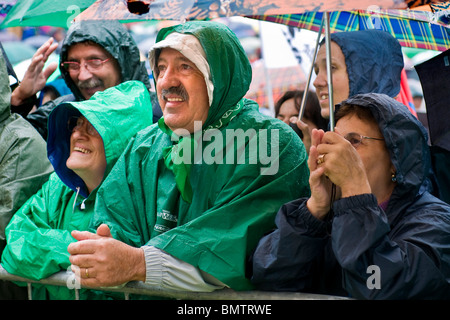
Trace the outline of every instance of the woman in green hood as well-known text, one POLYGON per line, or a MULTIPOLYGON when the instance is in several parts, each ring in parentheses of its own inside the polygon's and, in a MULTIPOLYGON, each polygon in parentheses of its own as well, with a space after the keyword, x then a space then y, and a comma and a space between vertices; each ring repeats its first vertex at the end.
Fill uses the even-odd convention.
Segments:
MULTIPOLYGON (((98 187, 110 172, 113 166, 128 143, 137 132, 152 123, 152 108, 149 102, 149 92, 143 83, 138 81, 129 81, 95 94, 90 100, 61 104, 54 109, 49 118, 49 138, 47 148, 49 158, 55 170, 41 190, 29 199, 13 217, 6 230, 7 244, 2 256, 2 265, 9 273, 35 280, 40 280, 62 270, 67 270, 70 264, 67 246, 76 240, 69 234, 73 230, 87 230, 92 216, 98 187)), ((73 298, 74 292, 64 287, 47 287, 50 298, 63 299, 73 298)), ((33 293, 33 299, 44 298, 46 293, 36 288, 33 293)), ((87 291, 84 298, 92 298, 96 295, 87 291)))
POLYGON ((114 239, 105 239, 93 234, 73 232, 77 240, 98 239, 84 244, 80 241, 69 246, 72 264, 89 269, 90 278, 82 276, 82 284, 97 286, 114 285, 132 280, 142 280, 154 286, 179 290, 211 290, 196 282, 213 278, 223 284, 236 290, 247 290, 253 288, 245 275, 246 261, 261 236, 272 228, 276 211, 283 202, 309 193, 306 153, 300 139, 286 124, 260 113, 255 102, 243 98, 249 87, 252 76, 250 63, 236 36, 222 23, 193 21, 161 30, 149 56, 164 117, 158 123, 139 133, 116 164, 114 171, 104 182, 98 193, 93 228, 108 226, 114 239), (111 241, 107 248, 114 248, 108 264, 92 263, 98 255, 85 253, 105 241, 111 241), (105 270, 106 266, 116 268, 114 275, 105 270), (121 263, 128 260, 136 263, 121 263))

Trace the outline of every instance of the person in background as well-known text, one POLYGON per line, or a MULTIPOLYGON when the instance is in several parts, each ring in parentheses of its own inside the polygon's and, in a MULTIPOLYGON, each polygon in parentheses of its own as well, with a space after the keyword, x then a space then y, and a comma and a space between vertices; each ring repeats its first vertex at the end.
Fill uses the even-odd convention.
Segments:
MULTIPOLYGON (((310 145, 305 144, 310 142, 310 139, 303 139, 303 134, 299 129, 298 131, 297 122, 298 118, 304 91, 298 90, 292 90, 285 92, 275 105, 275 117, 281 120, 292 127, 302 139, 305 145, 305 149, 309 152, 310 145)), ((313 128, 317 129, 328 130, 328 120, 321 116, 321 109, 317 97, 314 92, 308 92, 301 121, 307 124, 309 132, 308 138, 313 128)))
POLYGON ((312 131, 312 143, 309 160, 311 196, 292 201, 281 207, 276 218, 277 229, 262 238, 253 256, 252 282, 261 290, 313 292, 353 297, 359 299, 450 299, 450 206, 428 192, 428 174, 431 163, 426 130, 403 104, 384 94, 370 93, 356 95, 343 101, 336 111, 336 132, 312 131))
MULTIPOLYGON (((140 52, 135 42, 125 27, 119 21, 109 20, 107 21, 80 21, 71 25, 67 33, 61 48, 60 57, 61 64, 59 66, 62 77, 72 93, 58 98, 40 106, 35 112, 29 113, 26 119, 37 129, 44 139, 47 139, 47 123, 50 112, 60 103, 72 101, 81 101, 89 99, 95 92, 101 91, 126 81, 134 80, 141 81, 150 90, 149 76, 144 63, 140 59, 140 52)), ((31 104, 30 108, 37 103, 36 93, 44 88, 47 79, 57 66, 51 64, 43 71, 44 64, 51 53, 57 48, 57 44, 53 43, 53 39, 49 39, 41 48, 37 50, 20 86, 12 92, 11 103, 19 108, 26 108, 31 104)), ((160 117, 161 113, 155 93, 150 91, 151 102, 153 108, 154 122, 160 117)))
MULTIPOLYGON (((362 93, 383 93, 393 98, 397 97, 400 93, 401 73, 404 66, 403 56, 400 45, 396 39, 387 32, 374 29, 358 31, 331 33, 331 61, 333 88, 333 103, 337 104, 351 96, 362 93)), ((326 47, 322 40, 314 65, 316 77, 313 83, 320 104, 322 117, 328 120, 330 116, 328 84, 327 78, 326 47)), ((310 145, 311 137, 309 133, 308 124, 298 119, 297 125, 303 133, 305 145, 310 145)))
MULTIPOLYGON (((26 201, 30 197, 39 190, 48 179, 53 170, 46 153, 46 143, 30 124, 19 115, 11 112, 10 103, 11 90, 9 86, 9 78, 4 57, 0 53, 0 77, 1 81, 0 90, 0 255, 6 245, 5 228, 14 214, 26 201)), ((26 291, 22 290, 10 282, 0 281, 0 299, 13 299, 26 297, 26 291)))
MULTIPOLYGON (((6 229, 7 245, 2 256, 1 265, 10 273, 34 280, 40 280, 60 271, 65 271, 70 267, 69 254, 66 247, 76 240, 69 234, 73 230, 87 230, 93 214, 97 191, 102 182, 110 173, 116 161, 129 142, 138 131, 152 124, 152 108, 148 102, 149 92, 143 83, 138 81, 128 81, 97 93, 89 100, 77 102, 69 102, 58 105, 50 114, 49 123, 48 156, 55 170, 48 182, 21 207, 15 214, 6 229)), ((33 299, 74 299, 74 291, 65 287, 33 286, 33 299)), ((80 294, 81 299, 99 299, 108 298, 109 294, 98 294, 94 291, 83 290, 80 294)))
POLYGON ((81 284, 95 287, 119 285, 133 280, 142 281, 156 288, 189 291, 211 291, 226 287, 238 290, 250 290, 252 286, 246 275, 247 259, 262 235, 272 229, 275 214, 281 204, 309 193, 306 153, 299 137, 284 124, 272 117, 261 114, 255 102, 244 98, 251 81, 251 66, 244 50, 235 34, 223 24, 210 21, 191 21, 178 25, 161 29, 149 56, 163 117, 155 124, 139 133, 115 165, 114 172, 104 182, 99 190, 91 232, 74 231, 72 235, 79 241, 69 245, 70 260, 75 267, 81 269, 81 284), (273 161, 264 156, 269 154, 273 161))

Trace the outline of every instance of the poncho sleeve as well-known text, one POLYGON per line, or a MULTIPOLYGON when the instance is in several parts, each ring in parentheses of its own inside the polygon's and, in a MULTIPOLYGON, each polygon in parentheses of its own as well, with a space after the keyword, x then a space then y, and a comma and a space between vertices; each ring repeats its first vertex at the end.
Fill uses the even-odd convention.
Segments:
POLYGON ((52 182, 57 181, 57 177, 53 175, 48 182, 19 209, 12 218, 6 229, 7 245, 3 251, 1 265, 10 273, 20 276, 36 280, 43 279, 59 271, 67 269, 70 265, 69 254, 66 247, 75 240, 70 234, 68 230, 57 229, 56 226, 58 219, 49 215, 49 201, 56 201, 50 196, 55 186, 52 182))

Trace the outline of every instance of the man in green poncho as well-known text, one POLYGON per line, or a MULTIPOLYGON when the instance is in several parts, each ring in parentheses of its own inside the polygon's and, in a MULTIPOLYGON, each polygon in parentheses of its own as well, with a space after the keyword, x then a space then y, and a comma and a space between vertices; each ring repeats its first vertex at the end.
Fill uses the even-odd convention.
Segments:
POLYGON ((149 57, 163 114, 159 122, 140 132, 129 145, 99 190, 92 227, 95 233, 73 231, 72 235, 79 241, 68 246, 71 263, 80 270, 81 284, 91 286, 113 286, 133 280, 140 280, 158 288, 179 290, 210 291, 227 286, 239 291, 253 288, 245 275, 246 261, 262 235, 274 227, 274 217, 281 204, 309 193, 306 153, 301 141, 287 125, 278 120, 259 114, 257 103, 243 98, 251 81, 251 65, 237 37, 225 25, 214 22, 193 21, 160 30, 149 57))

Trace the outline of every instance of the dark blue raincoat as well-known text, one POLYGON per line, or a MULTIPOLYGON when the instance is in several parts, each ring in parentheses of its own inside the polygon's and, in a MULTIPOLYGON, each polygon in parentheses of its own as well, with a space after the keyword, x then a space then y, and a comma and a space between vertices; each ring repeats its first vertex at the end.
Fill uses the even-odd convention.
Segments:
POLYGON ((345 102, 368 108, 376 118, 390 154, 391 160, 397 171, 397 183, 385 211, 380 208, 374 195, 365 194, 339 199, 333 203, 333 218, 328 222, 319 220, 312 216, 306 206, 307 198, 298 199, 282 206, 276 217, 277 229, 261 239, 253 256, 253 274, 252 281, 259 290, 296 291, 341 295, 362 299, 450 299, 450 206, 430 194, 428 177, 430 158, 426 130, 404 105, 380 94, 364 94, 351 97, 345 102), (375 288, 377 272, 372 268, 378 268, 379 289, 375 288))

